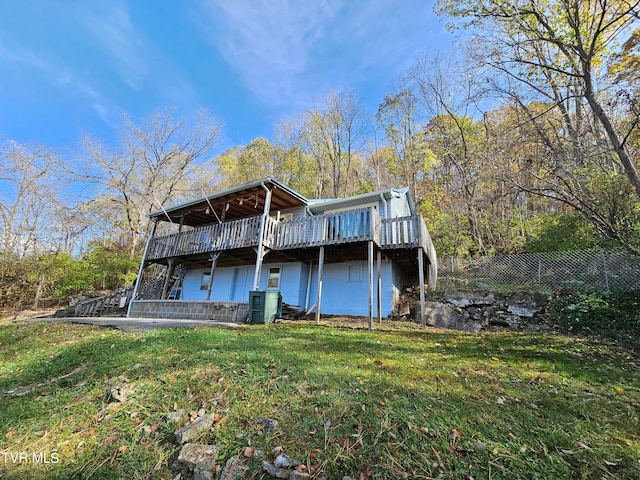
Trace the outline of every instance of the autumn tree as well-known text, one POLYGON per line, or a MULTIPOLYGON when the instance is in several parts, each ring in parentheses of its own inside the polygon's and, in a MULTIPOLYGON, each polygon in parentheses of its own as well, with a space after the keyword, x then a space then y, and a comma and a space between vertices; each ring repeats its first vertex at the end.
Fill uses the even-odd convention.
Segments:
POLYGON ((384 100, 378 107, 377 119, 383 127, 387 144, 393 152, 393 157, 387 157, 386 169, 394 180, 394 183, 409 186, 414 199, 421 201, 424 193, 421 187, 426 176, 426 172, 435 163, 435 158, 425 142, 424 133, 424 115, 421 111, 421 103, 415 90, 405 80, 395 93, 385 95, 384 100))
POLYGON ((637 207, 640 196, 640 178, 637 171, 638 154, 634 144, 639 125, 637 104, 630 92, 637 88, 638 76, 634 72, 637 30, 633 31, 634 21, 638 18, 640 2, 625 0, 613 2, 594 0, 552 0, 544 2, 520 1, 471 0, 459 2, 440 0, 436 9, 438 13, 453 17, 458 26, 470 28, 475 61, 490 71, 492 85, 513 107, 521 111, 523 121, 532 126, 530 133, 536 136, 541 153, 534 165, 522 165, 535 175, 537 186, 528 190, 565 203, 585 215, 600 232, 632 251, 639 252, 634 233, 637 229, 637 207))
POLYGON ((319 197, 330 195, 337 197, 344 196, 351 193, 350 181, 356 161, 356 153, 363 145, 367 124, 366 119, 367 115, 354 93, 350 92, 332 92, 306 113, 303 128, 303 147, 312 156, 315 161, 317 181, 315 194, 319 197))

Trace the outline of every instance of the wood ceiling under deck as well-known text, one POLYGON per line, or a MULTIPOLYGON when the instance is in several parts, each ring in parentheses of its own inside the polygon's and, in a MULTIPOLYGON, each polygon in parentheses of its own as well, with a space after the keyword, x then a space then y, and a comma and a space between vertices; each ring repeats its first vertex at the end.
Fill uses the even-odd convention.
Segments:
POLYGON ((267 178, 260 183, 252 182, 244 188, 236 189, 228 193, 224 193, 207 197, 188 203, 169 208, 150 215, 160 221, 169 221, 173 223, 186 225, 195 227, 215 223, 220 223, 237 219, 255 216, 263 214, 267 192, 263 186, 263 184, 272 191, 270 212, 305 206, 307 203, 305 199, 283 185, 267 178))

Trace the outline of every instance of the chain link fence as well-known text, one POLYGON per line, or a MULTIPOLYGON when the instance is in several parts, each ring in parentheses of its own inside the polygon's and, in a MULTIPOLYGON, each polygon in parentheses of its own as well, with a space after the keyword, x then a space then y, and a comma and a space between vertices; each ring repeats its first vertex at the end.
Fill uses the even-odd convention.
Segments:
POLYGON ((610 290, 625 291, 640 291, 640 258, 624 252, 610 252, 598 250, 533 253, 462 259, 455 257, 444 257, 439 260, 438 271, 438 290, 457 289, 488 289, 502 291, 531 291, 545 293, 552 293, 567 288, 589 291, 606 291, 610 290))

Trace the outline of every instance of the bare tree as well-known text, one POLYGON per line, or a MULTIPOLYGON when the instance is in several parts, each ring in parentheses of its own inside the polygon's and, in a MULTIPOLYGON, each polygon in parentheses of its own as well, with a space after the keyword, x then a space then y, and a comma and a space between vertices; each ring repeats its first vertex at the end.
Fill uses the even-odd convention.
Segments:
POLYGON ((28 253, 36 253, 43 249, 49 249, 53 246, 48 244, 49 234, 56 224, 53 218, 53 208, 56 204, 57 189, 54 174, 59 163, 56 155, 42 146, 30 147, 13 142, 9 142, 0 149, 0 161, 3 166, 0 176, 0 250, 5 255, 16 255, 20 257, 28 253))
POLYGON ((205 112, 200 113, 193 122, 175 116, 173 111, 156 111, 141 125, 135 124, 129 117, 124 117, 124 129, 121 144, 117 149, 110 151, 94 139, 85 138, 84 145, 86 156, 97 169, 83 174, 98 184, 102 191, 95 201, 102 209, 115 211, 120 219, 120 225, 126 236, 126 247, 132 257, 135 253, 140 241, 148 231, 148 213, 170 202, 181 200, 198 192, 192 191, 194 177, 207 162, 213 162, 213 148, 219 136, 221 126, 205 112))

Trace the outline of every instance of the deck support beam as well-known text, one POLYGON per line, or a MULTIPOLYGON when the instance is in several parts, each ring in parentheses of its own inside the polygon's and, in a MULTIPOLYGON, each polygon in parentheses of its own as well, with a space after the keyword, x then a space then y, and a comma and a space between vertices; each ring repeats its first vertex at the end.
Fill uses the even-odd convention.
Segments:
POLYGON ((377 257, 376 261, 377 265, 377 305, 378 323, 381 324, 382 322, 382 283, 381 268, 381 264, 382 258, 381 251, 378 247, 377 253, 377 257))
POLYGON ((374 258, 374 245, 371 239, 368 243, 368 280, 369 300, 368 304, 369 322, 368 328, 371 332, 373 329, 373 298, 374 270, 373 266, 374 258))
POLYGON ((210 253, 212 264, 210 271, 210 275, 209 282, 207 289, 207 295, 206 300, 209 301, 211 296, 212 288, 215 272, 216 264, 217 260, 221 254, 220 252, 215 252, 217 253, 210 253))
POLYGON ((270 208, 272 191, 263 185, 263 187, 266 191, 263 213, 260 224, 258 239, 257 255, 254 275, 253 290, 259 290, 260 273, 264 256, 266 253, 264 245, 264 235, 266 226, 267 218, 269 214, 270 208))
POLYGON ((137 278, 136 278, 134 287, 127 311, 127 317, 129 317, 132 301, 136 299, 138 294, 140 284, 141 284, 143 273, 145 266, 146 258, 148 254, 149 247, 152 240, 155 235, 157 227, 157 219, 153 221, 153 222, 151 231, 147 240, 142 259, 139 269, 137 278))
POLYGON ((422 247, 418 247, 418 266, 420 301, 420 313, 421 325, 424 329, 426 327, 425 312, 425 304, 424 281, 424 264, 423 251, 422 247))
POLYGON ((309 262, 308 267, 308 273, 307 284, 305 300, 304 308, 305 312, 309 307, 309 301, 311 285, 312 278, 313 264, 312 262, 309 262))
POLYGON ((324 246, 320 246, 319 255, 318 273, 317 294, 316 313, 315 318, 316 326, 320 321, 321 304, 322 290, 322 279, 324 260, 324 246))

